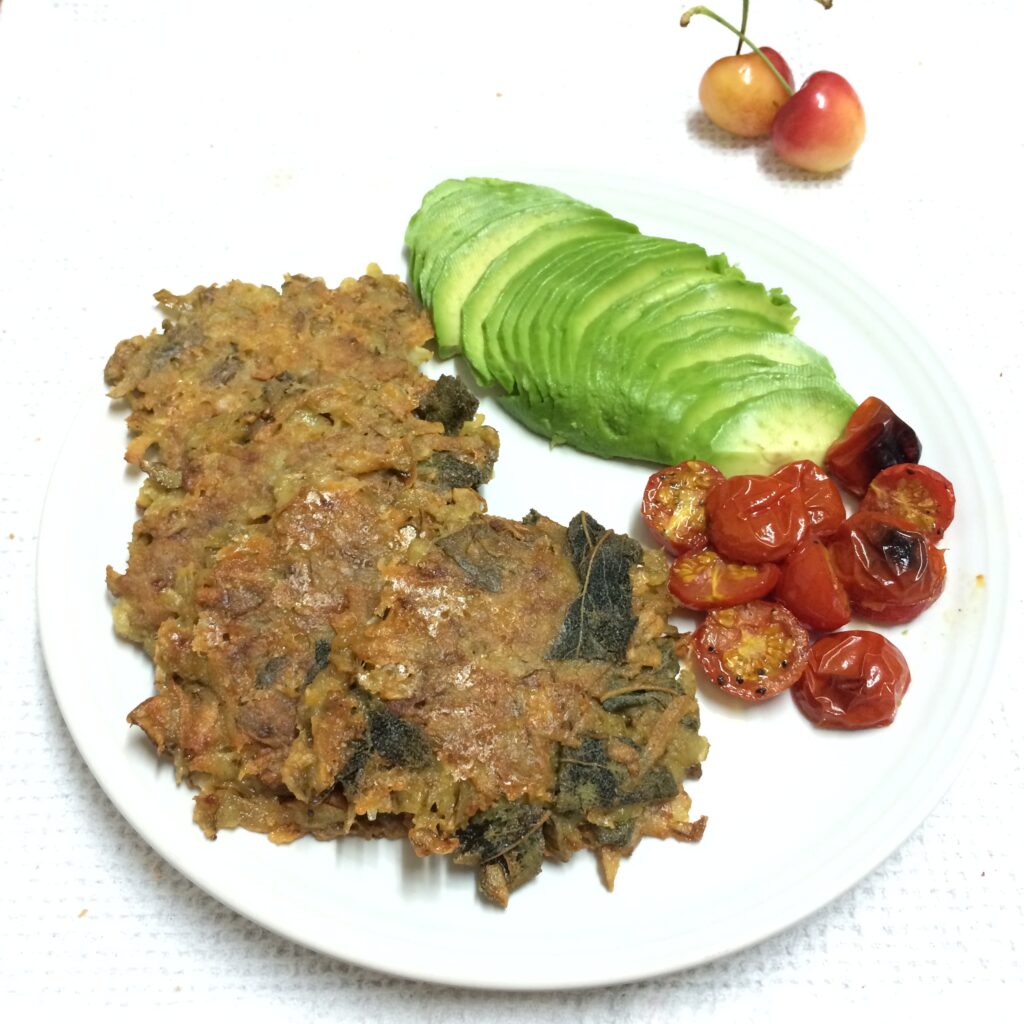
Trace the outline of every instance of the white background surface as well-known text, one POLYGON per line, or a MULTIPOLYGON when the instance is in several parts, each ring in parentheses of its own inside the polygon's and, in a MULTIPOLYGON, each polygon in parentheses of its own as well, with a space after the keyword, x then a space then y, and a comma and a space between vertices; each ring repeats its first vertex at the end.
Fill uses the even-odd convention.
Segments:
MULTIPOLYGON (((1019 432, 1012 417, 1022 401, 1018 181, 1024 172, 1012 42, 1022 24, 1004 3, 918 5, 842 0, 826 13, 810 0, 753 0, 752 34, 783 51, 798 77, 823 66, 848 75, 868 109, 869 139, 848 173, 822 182, 778 166, 760 146, 731 143, 704 126, 694 96, 705 64, 731 48, 721 29, 705 20, 677 29, 679 7, 666 3, 348 4, 56 2, 5 0, 0 9, 0 347, 6 379, 0 459, 0 757, 7 798, 0 838, 0 996, 17 1002, 62 999, 75 1006, 203 1008, 224 1000, 244 1013, 279 1008, 343 1020, 737 1020, 930 1008, 1021 990, 1024 901, 1019 663, 1003 651, 1001 690, 965 770, 944 801, 903 847, 853 890, 791 931, 728 959, 653 982, 561 997, 462 992, 392 979, 308 953, 225 910, 171 870, 125 825, 92 780, 64 729, 48 688, 36 637, 32 579, 37 522, 49 469, 82 395, 99 386, 101 366, 116 340, 150 327, 152 291, 263 273, 269 262, 336 280, 362 268, 336 265, 347 205, 379 192, 411 165, 465 175, 509 159, 668 179, 754 208, 833 251, 897 301, 956 375, 1002 469, 1018 574, 1019 432), (311 224, 309 195, 321 200, 311 224)), ((1010 623, 1021 622, 1021 587, 1012 593, 1010 623)), ((358 249, 374 260, 381 241, 367 236, 358 249)), ((381 230, 405 221, 402 209, 381 230)))

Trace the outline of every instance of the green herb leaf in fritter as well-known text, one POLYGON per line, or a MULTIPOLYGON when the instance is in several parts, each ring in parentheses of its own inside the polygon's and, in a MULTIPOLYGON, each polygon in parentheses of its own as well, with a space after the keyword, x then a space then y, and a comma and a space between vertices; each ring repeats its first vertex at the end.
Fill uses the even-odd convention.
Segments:
POLYGON ((555 660, 583 659, 623 662, 637 621, 632 605, 631 567, 643 561, 642 547, 633 539, 607 530, 585 512, 580 512, 570 523, 567 533, 571 556, 581 584, 580 595, 570 606, 558 635, 547 652, 547 658, 555 660))
POLYGON ((489 523, 477 521, 438 541, 437 546, 457 564, 472 584, 495 594, 502 590, 502 563, 487 549, 487 539, 493 537, 493 532, 489 523))
POLYGON ((446 434, 451 435, 458 434, 463 424, 473 419, 479 404, 478 400, 466 387, 459 378, 443 373, 414 410, 415 415, 422 419, 442 423, 446 434))
POLYGON ((422 464, 433 476, 433 483, 448 488, 477 488, 487 479, 481 469, 472 463, 460 459, 448 452, 436 452, 422 464))
POLYGON ((329 663, 331 652, 331 641, 327 639, 319 639, 315 641, 314 650, 314 655, 313 662, 307 671, 304 684, 309 685, 316 677, 329 663))
MULTIPOLYGON (((585 737, 578 748, 562 747, 558 772, 558 793, 556 806, 559 813, 584 813, 591 810, 613 808, 668 799, 677 795, 679 788, 670 771, 663 765, 655 765, 639 776, 632 775, 627 767, 609 756, 607 742, 595 737, 585 737)), ((633 746, 627 739, 620 742, 633 746)))
POLYGON ((664 708, 672 698, 681 694, 683 690, 678 678, 680 662, 675 652, 673 638, 665 637, 659 644, 661 655, 661 663, 656 669, 644 668, 630 677, 624 672, 614 671, 609 673, 606 691, 600 700, 605 710, 616 714, 646 707, 664 708))
POLYGON ((372 749, 392 765, 407 767, 425 767, 432 759, 432 751, 425 737, 418 727, 406 721, 379 702, 373 702, 368 711, 368 735, 372 749))
POLYGON ((459 851, 455 859, 460 863, 485 863, 507 853, 531 835, 538 834, 549 812, 541 805, 502 801, 474 815, 463 829, 458 831, 459 851))

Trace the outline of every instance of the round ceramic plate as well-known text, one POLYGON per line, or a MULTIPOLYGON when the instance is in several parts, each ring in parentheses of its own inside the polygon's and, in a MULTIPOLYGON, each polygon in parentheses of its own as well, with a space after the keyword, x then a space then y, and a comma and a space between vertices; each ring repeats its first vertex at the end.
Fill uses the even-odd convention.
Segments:
MULTIPOLYGON (((832 358, 839 379, 856 398, 880 394, 919 431, 927 463, 955 481, 964 528, 955 524, 947 536, 949 579, 941 600, 910 626, 893 631, 912 668, 913 681, 895 724, 886 729, 848 734, 814 730, 786 695, 758 707, 728 702, 716 693, 702 692, 702 730, 712 745, 702 781, 688 784, 696 813, 710 817, 704 841, 691 845, 646 840, 620 870, 613 895, 602 889, 594 859, 584 852, 567 865, 550 864, 501 911, 477 898, 473 871, 437 858, 419 860, 402 842, 304 840, 281 848, 249 832, 225 833, 211 844, 191 822, 191 791, 174 783, 173 771, 125 721, 126 713, 151 692, 151 667, 143 654, 113 637, 104 566, 123 567, 140 479, 125 470, 123 410, 110 410, 98 379, 54 471, 42 524, 38 571, 41 629, 50 678, 68 727, 101 786, 133 826, 167 860, 216 898, 282 935, 325 953, 400 975, 464 985, 532 989, 594 985, 641 978, 703 962, 762 940, 821 907, 865 875, 909 835, 939 799, 957 771, 992 678, 991 662, 1006 601, 998 504, 985 499, 998 490, 977 426, 952 382, 922 339, 888 301, 821 250, 748 212, 658 184, 550 172, 530 179, 559 187, 639 224, 643 231, 687 239, 728 254, 751 278, 786 289, 802 315, 798 334, 832 358)), ((487 399, 482 408, 501 436, 501 458, 486 494, 492 513, 519 518, 532 507, 565 523, 583 507, 607 526, 643 536, 636 509, 650 466, 598 459, 533 437, 487 399)), ((330 266, 295 268, 337 279, 360 271, 369 258, 400 272, 403 224, 433 179, 389 186, 361 205, 330 266), (376 226, 374 250, 352 251, 376 226)), ((140 331, 145 331, 146 297, 127 296, 140 307, 140 331)))

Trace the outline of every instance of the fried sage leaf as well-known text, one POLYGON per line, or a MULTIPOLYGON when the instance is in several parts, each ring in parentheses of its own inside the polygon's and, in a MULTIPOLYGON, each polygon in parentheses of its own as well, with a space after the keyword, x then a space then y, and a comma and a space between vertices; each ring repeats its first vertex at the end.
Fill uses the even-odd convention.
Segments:
POLYGON ((581 659, 623 662, 638 619, 633 613, 630 568, 642 561, 642 549, 634 539, 607 530, 585 512, 580 512, 570 523, 567 534, 571 557, 580 581, 580 595, 569 607, 559 632, 547 653, 548 659, 559 660, 581 659))
POLYGON ((537 875, 541 870, 545 854, 545 847, 542 833, 538 831, 532 834, 511 850, 496 859, 481 866, 478 875, 478 886, 482 896, 503 907, 507 906, 510 893, 537 875))
POLYGON ((549 812, 541 805, 501 801, 474 815, 462 830, 458 830, 459 851, 455 858, 458 863, 486 863, 507 852, 533 834, 538 833, 549 812))
POLYGON ((307 672, 305 678, 305 684, 308 685, 313 682, 316 677, 328 664, 330 660, 331 650, 331 641, 327 639, 319 639, 315 641, 314 650, 314 655, 313 662, 307 672))
POLYGON ((437 546, 459 566, 470 582, 481 589, 496 593, 502 590, 502 562, 487 550, 487 539, 493 537, 493 532, 488 522, 474 522, 468 526, 438 541, 437 546))
POLYGON ((468 389, 460 379, 451 375, 443 374, 424 396, 414 411, 415 415, 421 419, 443 423, 446 435, 457 435, 463 424, 473 419, 479 404, 478 400, 468 389))
POLYGON ((550 813, 540 805, 502 801, 474 815, 458 833, 459 849, 454 858, 457 863, 480 864, 478 883, 481 893, 490 900, 502 906, 506 906, 511 892, 539 873, 544 859, 545 845, 542 827, 550 813))
POLYGON ((432 470, 437 484, 449 488, 478 488, 487 478, 481 469, 472 463, 460 459, 448 452, 435 452, 423 465, 432 470))
POLYGON ((660 641, 661 664, 655 669, 645 668, 629 677, 623 672, 615 671, 609 672, 607 689, 601 699, 602 706, 605 710, 616 714, 648 707, 664 708, 675 697, 684 692, 678 677, 680 664, 672 638, 667 637, 660 641))
POLYGON ((368 737, 372 749, 392 765, 412 768, 425 767, 432 759, 431 747, 419 728, 403 719, 379 702, 373 702, 368 711, 368 737))
MULTIPOLYGON (((562 747, 558 772, 558 793, 556 807, 559 813, 585 813, 591 810, 608 810, 620 807, 668 799, 678 795, 678 785, 667 767, 657 764, 641 775, 633 776, 625 765, 609 757, 607 742, 595 737, 585 737, 578 748, 562 747)), ((635 746, 625 739, 619 739, 620 743, 635 746)))

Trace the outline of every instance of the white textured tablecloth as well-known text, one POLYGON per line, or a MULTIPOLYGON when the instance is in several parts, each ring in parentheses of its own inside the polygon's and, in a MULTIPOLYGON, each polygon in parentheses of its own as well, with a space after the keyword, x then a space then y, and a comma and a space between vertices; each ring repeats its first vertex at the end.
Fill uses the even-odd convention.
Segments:
MULTIPOLYGON (((901 848, 846 895, 780 936, 718 962, 657 980, 595 992, 506 996, 410 983, 333 961, 265 932, 207 896, 169 867, 125 824, 92 779, 69 737, 50 692, 36 632, 33 573, 37 527, 48 474, 82 393, 100 386, 100 369, 114 342, 139 330, 148 295, 181 269, 163 262, 162 238, 180 252, 194 234, 196 282, 212 267, 244 266, 257 232, 275 232, 284 269, 310 266, 281 194, 297 186, 323 189, 323 234, 344 230, 344 206, 403 166, 466 153, 468 173, 503 157, 666 179, 752 207, 823 245, 894 298, 954 372, 1003 472, 1014 574, 1020 575, 1022 358, 1020 181, 1024 176, 1016 52, 1022 27, 1016 4, 889 4, 874 0, 838 0, 830 13, 809 0, 753 1, 751 32, 784 52, 799 77, 823 66, 848 75, 866 104, 869 138, 847 174, 822 181, 780 167, 761 147, 729 141, 705 126, 694 99, 701 70, 731 46, 722 31, 706 20, 678 29, 679 5, 661 2, 258 3, 5 0, 0 8, 0 343, 3 383, 0 459, 0 754, 5 796, 0 838, 0 1005, 186 1010, 226 1002, 241 1015, 285 1009, 316 1019, 412 1021, 515 1020, 664 1021, 716 1015, 729 1021, 934 1011, 990 995, 1024 995, 1024 873, 1021 660, 1022 587, 1011 589, 1009 637, 999 663, 999 691, 967 765, 946 798, 901 848)), ((739 2, 719 0, 723 15, 738 15, 739 2)))

